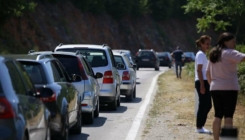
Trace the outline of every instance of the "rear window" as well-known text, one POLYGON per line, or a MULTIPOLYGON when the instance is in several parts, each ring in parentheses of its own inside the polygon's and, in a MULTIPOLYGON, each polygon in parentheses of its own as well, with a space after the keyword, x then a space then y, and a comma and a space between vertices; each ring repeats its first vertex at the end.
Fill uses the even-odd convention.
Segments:
POLYGON ((64 67, 66 71, 70 74, 74 74, 81 75, 79 68, 78 61, 76 57, 61 55, 53 54, 53 56, 59 60, 64 67))
POLYGON ((154 57, 154 53, 150 51, 140 51, 138 54, 139 57, 150 57, 148 58, 154 57))
POLYGON ((108 64, 108 63, 105 51, 104 50, 94 49, 78 48, 70 48, 66 49, 57 49, 57 51, 69 52, 73 52, 80 51, 83 56, 85 56, 85 57, 92 67, 100 67, 107 66, 108 64))
POLYGON ((47 84, 46 76, 45 75, 42 65, 38 63, 32 62, 28 62, 20 61, 20 62, 23 66, 24 68, 27 72, 34 84, 47 84))
POLYGON ((120 56, 115 56, 114 54, 114 57, 116 65, 119 63, 124 64, 125 66, 125 64, 122 57, 120 56))

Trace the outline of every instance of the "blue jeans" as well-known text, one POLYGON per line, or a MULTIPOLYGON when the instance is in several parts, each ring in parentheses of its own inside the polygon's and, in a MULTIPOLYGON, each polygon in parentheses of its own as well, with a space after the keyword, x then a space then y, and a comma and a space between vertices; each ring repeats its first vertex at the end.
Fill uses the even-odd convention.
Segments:
POLYGON ((182 67, 182 62, 180 61, 175 61, 175 65, 176 73, 177 78, 181 77, 182 67), (178 70, 178 66, 179 68, 179 73, 178 70))

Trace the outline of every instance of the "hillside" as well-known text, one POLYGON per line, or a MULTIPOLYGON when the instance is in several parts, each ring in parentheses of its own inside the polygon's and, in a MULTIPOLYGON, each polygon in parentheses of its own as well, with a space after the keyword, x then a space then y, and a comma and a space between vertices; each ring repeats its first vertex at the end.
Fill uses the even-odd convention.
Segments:
MULTIPOLYGON (((143 17, 137 19, 126 17, 120 20, 115 20, 107 15, 96 16, 89 13, 83 13, 72 4, 69 1, 55 5, 51 4, 44 4, 38 3, 38 5, 33 13, 26 14, 20 18, 16 18, 8 19, 2 30, 0 32, 0 53, 27 53, 27 51, 31 49, 40 50, 53 50, 59 43, 68 44, 74 43, 93 44, 108 44, 111 48, 124 49, 129 49, 135 52, 140 48, 154 49, 157 51, 172 51, 176 46, 180 46, 185 51, 196 51, 194 42, 201 34, 197 34, 196 23, 196 17, 188 20, 171 19, 161 22, 154 21, 150 16, 146 15, 143 17)), ((215 41, 218 35, 213 31, 206 31, 215 41)))

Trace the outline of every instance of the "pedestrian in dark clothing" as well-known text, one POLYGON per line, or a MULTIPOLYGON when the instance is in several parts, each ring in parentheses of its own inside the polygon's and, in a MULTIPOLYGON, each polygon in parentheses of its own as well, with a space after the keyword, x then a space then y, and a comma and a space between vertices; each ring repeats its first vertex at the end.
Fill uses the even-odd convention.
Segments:
POLYGON ((177 46, 176 50, 171 53, 171 55, 174 59, 175 63, 176 75, 177 78, 181 78, 182 66, 182 55, 184 54, 182 50, 181 51, 179 46, 177 46), (178 70, 178 66, 179 68, 179 73, 178 70))

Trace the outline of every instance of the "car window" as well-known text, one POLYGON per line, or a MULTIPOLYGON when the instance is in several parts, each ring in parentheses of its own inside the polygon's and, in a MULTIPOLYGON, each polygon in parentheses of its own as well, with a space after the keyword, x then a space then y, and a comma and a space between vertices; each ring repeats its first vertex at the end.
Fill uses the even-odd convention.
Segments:
POLYGON ((131 64, 129 59, 126 55, 124 58, 126 62, 124 63, 127 63, 128 66, 131 66, 131 64))
POLYGON ((115 67, 116 66, 116 62, 115 62, 113 53, 112 53, 111 49, 108 49, 109 54, 112 62, 112 66, 115 67))
POLYGON ((51 65, 53 72, 53 73, 55 77, 55 82, 65 82, 66 80, 65 76, 64 75, 55 61, 51 61, 51 65))
POLYGON ((19 70, 19 71, 23 78, 23 80, 27 88, 27 91, 31 91, 31 93, 37 92, 35 90, 35 88, 29 76, 29 75, 25 70, 21 64, 17 62, 16 65, 19 70))
POLYGON ((45 75, 42 65, 40 63, 32 62, 22 61, 18 61, 21 63, 25 70, 27 72, 34 84, 47 84, 46 76, 45 75))
POLYGON ((66 82, 71 81, 71 79, 64 67, 59 61, 54 61, 56 62, 58 66, 60 71, 62 72, 60 73, 63 73, 65 79, 64 83, 66 80, 66 82))
POLYGON ((91 70, 86 62, 87 61, 83 58, 81 58, 81 61, 87 74, 91 76, 93 76, 93 72, 92 74, 91 70))
POLYGON ((26 89, 21 77, 17 69, 12 61, 6 61, 5 63, 8 70, 8 74, 9 73, 13 88, 14 89, 16 94, 20 94, 24 95, 28 94, 26 93, 26 89))
POLYGON ((100 67, 107 66, 108 64, 108 62, 106 54, 104 50, 97 49, 93 49, 79 48, 69 48, 65 49, 59 49, 55 50, 58 51, 73 52, 80 51, 83 56, 85 56, 86 60, 89 62, 92 67, 100 67))
POLYGON ((122 56, 118 56, 114 55, 114 58, 116 62, 116 66, 118 63, 121 63, 125 65, 125 64, 123 60, 122 56))
POLYGON ((139 57, 143 57, 150 58, 154 57, 154 53, 150 51, 140 51, 138 55, 139 57))
POLYGON ((78 64, 78 61, 76 57, 72 56, 65 55, 53 54, 53 56, 59 60, 64 67, 66 71, 70 74, 74 74, 81 75, 78 64))

